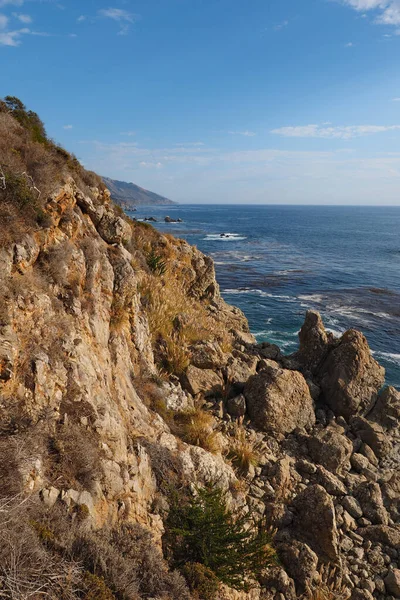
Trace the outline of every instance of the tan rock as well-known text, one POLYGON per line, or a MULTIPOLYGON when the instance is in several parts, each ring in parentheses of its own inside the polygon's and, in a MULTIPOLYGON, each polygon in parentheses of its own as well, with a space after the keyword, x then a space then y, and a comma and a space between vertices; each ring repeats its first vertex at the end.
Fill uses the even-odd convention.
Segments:
POLYGON ((244 394, 246 399, 248 412, 250 418, 256 427, 265 431, 286 434, 290 433, 297 428, 311 427, 315 422, 315 417, 313 403, 307 384, 303 376, 298 372, 280 369, 269 368, 251 377, 245 386, 244 394))
POLYGON ((336 415, 340 415, 348 419, 355 415, 367 413, 376 401, 377 395, 384 382, 385 370, 373 359, 366 339, 359 331, 349 330, 344 334, 335 348, 331 350, 319 371, 319 375, 324 399, 336 415))
POLYGON ((336 427, 329 426, 313 436, 310 436, 307 440, 307 444, 310 455, 313 461, 320 464, 333 473, 340 472, 349 468, 349 461, 353 450, 353 446, 350 440, 339 431, 336 427))
POLYGON ((209 369, 200 369, 191 365, 190 365, 182 376, 181 379, 181 383, 183 388, 193 395, 201 393, 207 396, 211 396, 222 392, 223 380, 213 371, 209 369))
POLYGON ((334 506, 331 498, 324 488, 319 485, 313 485, 308 487, 296 497, 293 503, 295 510, 294 531, 295 535, 307 542, 314 552, 321 558, 327 558, 333 562, 336 562, 338 558, 338 536, 334 506))

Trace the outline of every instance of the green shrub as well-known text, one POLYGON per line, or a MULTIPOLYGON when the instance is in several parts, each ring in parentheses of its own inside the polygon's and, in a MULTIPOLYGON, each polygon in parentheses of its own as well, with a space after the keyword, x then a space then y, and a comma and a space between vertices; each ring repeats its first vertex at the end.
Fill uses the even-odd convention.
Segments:
POLYGON ((213 572, 212 570, 199 563, 186 563, 181 570, 182 574, 185 578, 190 590, 193 594, 193 595, 201 600, 214 600, 219 588, 219 580, 213 572))
POLYGON ((84 584, 86 588, 86 592, 84 596, 84 600, 115 600, 115 596, 107 586, 103 578, 95 575, 87 571, 84 576, 84 584))
POLYGON ((196 496, 183 501, 177 494, 172 500, 170 513, 168 519, 165 539, 166 545, 171 554, 173 565, 182 570, 187 563, 199 563, 212 570, 220 582, 237 589, 249 589, 248 579, 258 579, 264 569, 276 561, 276 555, 271 545, 271 539, 262 523, 253 523, 246 517, 236 515, 228 508, 225 493, 215 486, 197 490, 196 496))
POLYGON ((147 255, 147 264, 150 269, 153 273, 161 276, 165 274, 167 268, 166 263, 161 255, 157 255, 153 250, 147 255))

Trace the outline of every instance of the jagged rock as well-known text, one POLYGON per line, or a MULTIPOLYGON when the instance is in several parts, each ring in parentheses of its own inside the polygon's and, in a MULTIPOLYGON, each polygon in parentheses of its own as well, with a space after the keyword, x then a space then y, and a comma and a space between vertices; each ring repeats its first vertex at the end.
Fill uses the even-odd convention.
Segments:
POLYGON ((318 561, 318 556, 311 549, 308 545, 293 539, 290 544, 284 543, 278 545, 278 551, 279 557, 283 564, 288 575, 295 581, 297 592, 301 594, 311 587, 317 575, 318 561))
POLYGON ((282 354, 280 349, 277 345, 268 343, 269 342, 264 342, 256 347, 256 350, 260 356, 265 359, 270 359, 276 361, 282 359, 282 354))
POLYGON ((51 488, 41 490, 40 495, 42 500, 44 504, 47 508, 52 508, 57 501, 57 498, 58 500, 60 494, 60 490, 52 486, 51 488))
POLYGON ((181 381, 182 387, 194 396, 200 393, 210 396, 221 393, 223 384, 223 380, 213 371, 209 369, 200 369, 191 365, 190 365, 181 377, 181 381))
POLYGON ((108 244, 121 244, 123 241, 127 241, 131 238, 132 232, 130 225, 125 220, 120 217, 116 217, 113 213, 109 212, 110 213, 105 213, 100 222, 98 223, 97 228, 100 235, 108 244))
POLYGON ((18 244, 14 244, 13 260, 14 264, 18 270, 22 273, 25 271, 35 263, 39 255, 40 249, 40 245, 34 237, 30 235, 25 235, 18 244))
POLYGON ((243 417, 246 413, 246 401, 244 396, 245 395, 241 394, 233 398, 228 398, 226 402, 226 409, 229 415, 233 417, 238 418, 243 417))
POLYGON ((351 496, 345 496, 342 501, 342 505, 346 510, 353 518, 358 519, 362 517, 363 513, 362 509, 358 500, 351 496))
POLYGON ((400 598, 400 569, 394 569, 390 570, 384 581, 386 588, 389 593, 393 595, 397 598, 400 598))
POLYGON ((388 524, 388 517, 386 509, 384 508, 382 496, 380 488, 377 483, 369 482, 360 484, 355 490, 354 493, 359 502, 363 512, 363 515, 373 523, 379 525, 379 524, 386 525, 388 524))
POLYGON ((331 498, 324 488, 319 485, 312 485, 308 487, 295 498, 293 505, 295 510, 294 529, 295 535, 305 540, 316 554, 321 558, 327 558, 333 562, 336 562, 338 558, 338 536, 334 506, 331 498))
POLYGON ((243 384, 253 375, 256 373, 257 365, 258 360, 256 356, 246 354, 236 351, 234 351, 233 355, 228 359, 226 368, 224 370, 224 375, 227 381, 230 382, 230 385, 238 383, 243 384))
POLYGON ((300 373, 281 369, 268 368, 257 375, 252 376, 245 386, 244 394, 246 398, 248 413, 255 426, 262 430, 285 434, 291 433, 297 428, 311 427, 315 422, 313 403, 309 390, 304 378, 300 373))
POLYGON ((189 347, 189 349, 191 354, 190 363, 196 367, 202 369, 220 369, 226 362, 227 358, 222 351, 217 342, 207 342, 198 342, 189 347))
POLYGON ((360 535, 364 538, 372 542, 378 543, 382 544, 386 546, 390 546, 397 549, 400 548, 400 526, 393 527, 386 525, 370 525, 359 530, 360 535))
POLYGON ((337 346, 331 350, 319 371, 319 376, 324 399, 336 416, 340 415, 348 419, 357 414, 365 414, 370 410, 376 400, 378 391, 383 386, 385 370, 373 359, 366 339, 359 331, 349 330, 341 337, 337 346))
POLYGON ((379 395, 375 406, 369 416, 370 419, 389 429, 400 427, 400 393, 393 387, 387 387, 379 395))
POLYGON ((378 424, 361 417, 356 417, 351 420, 351 428, 355 431, 362 441, 370 446, 378 458, 383 458, 389 454, 391 449, 391 441, 385 433, 382 427, 378 424))
POLYGON ((349 460, 353 450, 353 446, 349 439, 345 436, 336 427, 330 426, 307 439, 307 444, 310 455, 312 459, 334 473, 343 471, 349 467, 349 460))
POLYGON ((4 327, 0 329, 0 383, 3 381, 9 381, 13 374, 14 363, 17 356, 16 344, 17 338, 11 327, 4 327))
POLYGON ((346 494, 346 488, 342 482, 333 474, 322 466, 318 465, 316 473, 316 480, 330 495, 337 496, 342 496, 346 494))
POLYGON ((307 311, 305 321, 299 333, 299 339, 300 345, 299 350, 294 356, 296 360, 300 362, 303 367, 311 372, 315 372, 325 357, 332 342, 332 336, 326 332, 320 314, 312 310, 307 311))
POLYGON ((280 567, 271 567, 264 570, 260 577, 260 584, 267 589, 273 589, 282 594, 286 600, 296 600, 296 593, 293 580, 289 578, 288 574, 280 567))
POLYGON ((362 473, 364 469, 368 469, 370 465, 369 460, 364 456, 360 454, 356 453, 354 453, 351 457, 351 465, 355 471, 359 472, 357 473, 362 473))

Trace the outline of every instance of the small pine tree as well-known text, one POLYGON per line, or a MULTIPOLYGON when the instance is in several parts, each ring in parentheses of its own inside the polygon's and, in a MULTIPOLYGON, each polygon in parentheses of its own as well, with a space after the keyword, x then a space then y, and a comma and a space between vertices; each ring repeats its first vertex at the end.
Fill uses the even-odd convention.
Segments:
POLYGON ((225 493, 215 486, 197 490, 197 495, 183 503, 178 496, 173 500, 167 524, 166 542, 172 554, 175 567, 182 569, 186 563, 199 563, 212 570, 221 582, 236 589, 247 589, 246 579, 258 579, 263 569, 274 563, 277 558, 271 544, 271 540, 262 523, 254 524, 246 516, 237 516, 228 508, 225 493))

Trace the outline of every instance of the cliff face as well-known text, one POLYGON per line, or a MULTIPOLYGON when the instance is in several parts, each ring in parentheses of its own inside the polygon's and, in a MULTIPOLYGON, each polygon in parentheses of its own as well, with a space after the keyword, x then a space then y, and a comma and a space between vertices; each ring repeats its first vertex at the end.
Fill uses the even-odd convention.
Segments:
MULTIPOLYGON (((130 221, 110 200, 110 193, 101 186, 78 186, 70 171, 64 172, 54 191, 41 199, 39 223, 14 206, 9 187, 3 191, 0 260, 0 509, 0 597, 18 599, 35 598, 41 588, 52 598, 198 598, 274 599, 317 598, 387 599, 400 597, 400 480, 400 394, 391 387, 381 392, 385 371, 376 363, 362 334, 351 330, 337 340, 327 333, 318 314, 310 312, 300 333, 300 352, 286 358, 276 346, 255 343, 242 313, 221 300, 212 261, 185 242, 160 234, 148 225, 130 221), (160 552, 172 501, 209 484, 222 488, 232 510, 268 525, 279 561, 259 570, 250 592, 236 591, 221 585, 216 592, 185 575, 192 592, 179 574, 171 573, 160 552)), ((164 556, 170 560, 171 548, 164 538, 164 556)))

